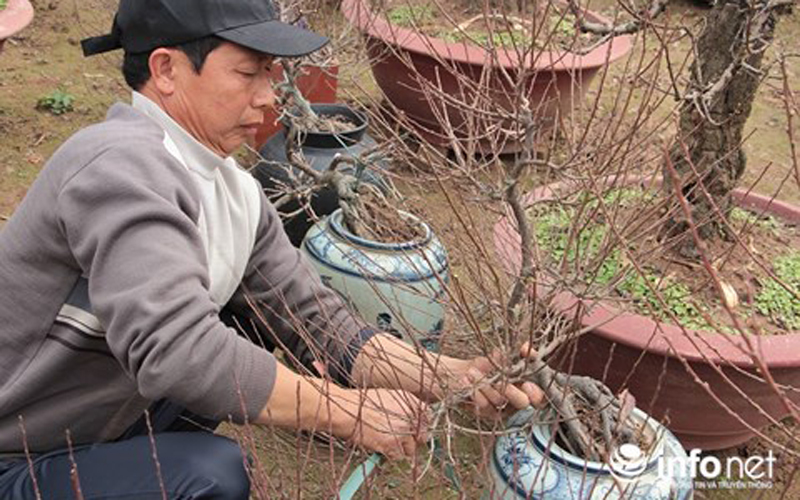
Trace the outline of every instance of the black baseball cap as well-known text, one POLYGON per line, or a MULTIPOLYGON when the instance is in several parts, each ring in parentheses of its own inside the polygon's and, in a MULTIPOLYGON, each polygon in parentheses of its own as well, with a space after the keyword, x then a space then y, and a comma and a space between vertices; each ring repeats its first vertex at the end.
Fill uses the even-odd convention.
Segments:
POLYGON ((327 44, 328 38, 280 21, 278 17, 278 10, 271 0, 121 0, 110 34, 85 39, 81 43, 84 55, 89 56, 122 48, 129 53, 145 53, 158 47, 173 46, 213 35, 259 52, 282 57, 296 57, 312 53, 327 44))

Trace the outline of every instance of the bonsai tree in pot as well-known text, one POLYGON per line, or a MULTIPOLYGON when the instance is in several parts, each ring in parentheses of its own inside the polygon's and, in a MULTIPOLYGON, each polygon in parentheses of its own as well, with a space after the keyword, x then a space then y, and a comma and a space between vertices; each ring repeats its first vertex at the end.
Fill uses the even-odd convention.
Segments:
MULTIPOLYGON (((584 326, 594 326, 594 334, 579 339, 573 362, 579 371, 607 378, 613 386, 630 385, 638 395, 647 394, 655 384, 662 390, 661 397, 653 397, 653 412, 659 416, 669 416, 675 429, 687 444, 715 449, 740 443, 757 434, 760 426, 796 412, 786 397, 797 397, 773 384, 797 386, 797 361, 786 348, 796 341, 792 319, 780 320, 789 337, 753 340, 761 330, 744 321, 738 310, 739 292, 720 276, 718 268, 735 247, 744 245, 741 235, 733 231, 734 205, 744 203, 762 213, 780 213, 791 222, 798 220, 799 210, 747 192, 733 190, 745 171, 741 134, 761 80, 757 72, 784 4, 733 5, 722 2, 714 7, 693 51, 695 58, 689 71, 688 90, 680 98, 678 134, 668 154, 663 157, 662 197, 649 206, 660 215, 648 214, 658 230, 628 232, 608 221, 611 227, 605 237, 587 227, 575 229, 561 254, 559 272, 565 272, 567 263, 586 274, 583 286, 570 297, 598 296, 597 288, 631 288, 631 282, 619 281, 610 262, 638 275, 638 286, 651 303, 647 309, 660 310, 662 319, 678 324, 672 327, 653 320, 636 320, 616 309, 587 311, 584 326), (706 277, 706 285, 722 303, 720 315, 732 318, 725 334, 704 335, 696 341, 696 330, 723 331, 716 318, 710 318, 688 291, 661 286, 665 279, 647 277, 645 268, 653 259, 625 251, 626 238, 641 239, 659 235, 655 249, 706 277), (722 238, 732 241, 725 253, 708 249, 722 238), (618 245, 623 245, 625 266, 610 257, 618 245), (614 355, 616 362, 597 362, 598 353, 614 355), (721 363, 737 367, 727 372, 713 367, 721 363), (698 394, 691 399, 681 399, 689 390, 698 394), (570 252, 585 252, 592 255, 568 256, 570 252), (594 293, 585 288, 593 279, 594 293), (671 300, 665 293, 678 293, 671 300), (720 44, 731 49, 719 51, 720 44)), ((598 200, 578 199, 579 208, 568 210, 584 225, 600 217, 614 219, 620 203, 606 199, 607 207, 599 207, 605 194, 602 186, 610 180, 597 177, 589 184, 580 182, 538 189, 529 202, 540 203, 560 197, 554 191, 581 190, 598 200)), ((498 246, 524 247, 537 237, 508 240, 510 226, 521 227, 516 213, 511 224, 498 228, 498 246)), ((797 303, 797 291, 791 279, 779 278, 782 300, 797 303)), ((588 24, 583 28, 609 34, 640 29, 645 25, 598 28, 588 24)), ((632 169, 617 169, 609 182, 621 187, 632 169)), ((515 254, 516 265, 534 262, 532 258, 515 254)), ((647 121, 644 105, 636 109, 641 125, 647 121)), ((753 253, 749 254, 755 265, 765 267, 753 253)), ((659 13, 658 3, 649 12, 659 13)))
MULTIPOLYGON (((493 150, 492 143, 502 143, 504 152, 520 151, 521 145, 515 134, 508 131, 518 120, 516 114, 522 96, 537 109, 540 126, 552 127, 580 101, 591 81, 605 65, 621 57, 631 49, 629 37, 621 36, 611 43, 608 37, 585 41, 575 27, 575 19, 564 4, 549 2, 491 2, 487 4, 467 2, 452 11, 435 2, 368 2, 364 0, 347 0, 341 5, 345 16, 363 35, 375 78, 390 106, 398 110, 404 126, 412 127, 423 138, 440 147, 455 148, 460 140, 468 144, 467 132, 477 128, 467 121, 478 121, 482 131, 480 146, 485 150, 493 150), (468 103, 468 109, 482 111, 478 113, 465 112, 460 103, 468 103), (450 126, 445 129, 440 126, 445 120, 450 126)), ((599 23, 604 19, 594 14, 585 14, 590 19, 599 23)))
MULTIPOLYGON (((708 286, 715 290, 732 321, 733 330, 750 353, 749 359, 739 363, 770 381, 770 368, 780 380, 793 384, 798 381, 785 369, 797 364, 784 356, 777 346, 787 341, 775 339, 775 351, 768 347, 770 340, 763 341, 761 354, 768 357, 760 362, 751 335, 760 333, 760 329, 746 324, 735 311, 742 289, 737 290, 718 273, 719 256, 708 250, 722 239, 734 246, 743 244, 733 230, 734 208, 743 203, 757 207, 760 213, 781 213, 796 222, 799 211, 790 209, 782 210, 768 201, 736 189, 747 169, 743 147, 743 132, 761 83, 765 52, 770 47, 779 20, 791 9, 793 2, 766 2, 744 3, 733 1, 716 2, 706 17, 706 22, 693 49, 694 57, 689 69, 685 92, 680 96, 678 130, 662 165, 662 192, 666 213, 660 236, 667 252, 694 263, 697 269, 708 274, 708 286)), ((741 441, 752 435, 753 424, 775 421, 745 410, 752 402, 729 393, 725 401, 733 405, 740 419, 746 416, 746 421, 733 423, 738 418, 732 417, 726 425, 740 429, 738 433, 716 439, 693 436, 688 440, 706 447, 719 447, 741 441)), ((773 397, 760 399, 757 405, 773 416, 795 414, 791 407, 773 397)), ((591 26, 583 27, 593 32, 628 33, 646 25, 613 27, 610 31, 591 26)), ((757 397, 769 384, 761 384, 762 390, 738 378, 736 383, 751 397, 757 397)), ((710 358, 733 362, 738 354, 726 348, 718 349, 710 358)), ((785 282, 777 287, 791 300, 798 301, 797 290, 785 282)), ((650 11, 654 19, 664 9, 656 1, 650 11)), ((797 330, 797 324, 783 320, 783 330, 797 330)), ((714 328, 704 321, 694 329, 714 328)), ((795 171, 795 180, 800 183, 800 178, 795 171)), ((683 416, 681 426, 688 426, 683 416)))
MULTIPOLYGON (((619 347, 592 351, 579 343, 592 338, 597 325, 582 321, 597 310, 596 303, 610 297, 614 282, 592 287, 592 264, 602 263, 604 258, 576 251, 577 258, 566 257, 554 264, 541 245, 536 216, 529 214, 525 192, 536 186, 548 186, 555 181, 569 181, 603 202, 591 204, 591 200, 556 199, 578 211, 596 210, 609 222, 611 235, 600 241, 602 250, 624 249, 624 241, 613 234, 621 225, 612 215, 621 202, 605 204, 603 177, 622 178, 658 168, 664 160, 664 144, 651 143, 655 134, 669 132, 669 123, 654 110, 660 99, 654 76, 677 29, 651 24, 647 17, 640 24, 658 32, 657 42, 621 74, 604 74, 588 109, 563 119, 562 135, 550 134, 537 125, 537 107, 520 88, 510 130, 524 147, 516 158, 501 157, 502 142, 488 152, 480 139, 487 137, 479 119, 465 121, 472 130, 457 130, 444 113, 439 115, 443 135, 450 137, 463 133, 464 140, 454 141, 451 152, 404 140, 403 133, 378 112, 370 115, 373 125, 392 140, 392 153, 410 171, 403 189, 439 190, 445 201, 421 213, 446 239, 453 269, 444 291, 450 317, 440 338, 444 350, 489 354, 498 348, 501 354, 494 359, 501 373, 489 380, 477 380, 470 390, 454 391, 436 411, 433 428, 442 439, 445 456, 456 465, 454 474, 462 479, 474 469, 459 466, 458 438, 467 432, 496 437, 499 431, 481 424, 470 428, 456 409, 457 404, 489 382, 535 380, 546 390, 563 446, 585 462, 592 457, 611 462, 615 447, 636 437, 638 429, 627 417, 634 413, 629 393, 609 391, 597 382, 579 377, 589 358, 600 367, 597 380, 617 370, 617 353, 628 347, 620 338, 614 343, 619 347), (518 261, 503 273, 488 249, 485 238, 496 215, 508 215, 522 245, 518 261), (520 360, 514 356, 521 341, 532 341, 539 353, 534 360, 520 360), (570 307, 554 307, 569 300, 570 307)), ((675 380, 675 367, 689 375, 689 383, 681 387, 713 394, 733 418, 748 422, 737 407, 725 407, 727 395, 717 386, 705 386, 706 373, 694 371, 694 360, 680 350, 674 360, 665 357, 675 339, 669 338, 656 365, 642 349, 637 352, 651 377, 635 387, 638 405, 651 412, 654 400, 665 394, 675 380)), ((727 352, 721 361, 709 363, 723 375, 723 384, 745 393, 753 407, 762 407, 762 402, 741 388, 721 364, 735 362, 727 352)), ((763 385, 761 391, 791 409, 793 390, 780 383, 763 385)), ((645 256, 631 254, 623 268, 644 275, 645 256)), ((576 217, 566 231, 574 241, 581 240, 586 217, 576 217)), ((633 387, 643 371, 626 367, 622 382, 613 387, 633 387)), ((661 325, 655 330, 630 332, 651 344, 664 337, 661 325)), ((442 99, 462 99, 459 107, 480 117, 484 111, 462 95, 442 99)), ((684 341, 706 344, 686 329, 678 328, 684 341)), ((510 470, 521 469, 522 455, 510 454, 510 470)), ((767 360, 755 349, 744 354, 760 362, 767 360)), ((655 286, 655 304, 669 301, 655 286)), ((743 370, 749 378, 766 378, 758 372, 743 370)), ((781 429, 794 441, 792 428, 783 425, 781 429)), ((644 223, 635 218, 626 220, 630 226, 644 223)), ((671 424, 672 413, 658 416, 671 424)), ((677 73, 681 61, 673 62, 671 69, 677 73)), ((394 203, 413 203, 411 196, 394 203)), ((673 400, 666 407, 676 408, 673 400)))
MULTIPOLYGON (((307 100, 312 103, 332 103, 336 101, 338 83, 339 63, 332 45, 339 44, 336 36, 333 43, 310 55, 291 63, 294 70, 292 77, 295 88, 304 95, 307 100)), ((321 12, 319 6, 310 7, 307 3, 295 0, 281 0, 274 3, 279 10, 278 17, 282 22, 307 27, 309 18, 314 18, 314 23, 318 29, 324 29, 329 27, 321 24, 325 17, 321 12)), ((256 134, 254 147, 260 150, 267 140, 281 130, 280 117, 278 112, 272 109, 267 111, 265 118, 262 125, 256 134)), ((280 82, 285 79, 284 71, 285 65, 281 60, 276 60, 272 65, 271 77, 273 81, 280 82)), ((280 88, 275 90, 280 93, 280 88)))
POLYGON ((368 186, 375 186, 384 191, 391 189, 380 173, 388 167, 381 149, 367 132, 368 124, 367 117, 356 109, 341 103, 311 104, 302 91, 299 82, 304 62, 284 60, 282 64, 284 77, 282 82, 277 84, 279 120, 285 127, 259 150, 262 161, 254 167, 254 175, 268 191, 278 196, 276 205, 286 217, 285 228, 293 244, 297 247, 315 220, 338 209, 340 197, 345 196, 345 203, 354 196, 342 173, 352 174, 357 177, 355 185, 362 181, 368 186))
MULTIPOLYGON (((715 274, 718 264, 708 249, 699 250, 692 261, 678 250, 706 220, 696 219, 682 231, 665 230, 674 220, 689 221, 693 202, 707 191, 692 169, 694 183, 674 185, 675 174, 662 183, 649 182, 653 189, 662 189, 662 196, 653 198, 650 214, 630 214, 630 218, 618 218, 624 198, 603 199, 635 177, 676 168, 675 150, 688 151, 681 138, 671 148, 659 142, 674 134, 664 100, 688 84, 689 91, 679 93, 677 113, 695 112, 710 102, 723 106, 705 126, 694 118, 694 139, 703 137, 702 125, 718 138, 720 127, 741 126, 746 105, 740 100, 735 114, 728 108, 734 100, 731 88, 743 88, 736 78, 748 81, 746 98, 755 97, 750 63, 735 56, 717 73, 699 67, 713 54, 714 28, 731 27, 714 13, 725 9, 720 5, 710 12, 708 27, 696 45, 683 40, 688 49, 679 59, 666 49, 681 40, 682 28, 659 21, 664 2, 647 5, 631 23, 601 25, 579 17, 580 27, 606 37, 641 32, 643 49, 628 66, 602 74, 588 106, 563 119, 562 134, 550 134, 537 123, 541 110, 518 89, 515 113, 507 129, 524 148, 514 160, 502 156, 502 140, 491 150, 477 143, 488 135, 478 116, 455 124, 444 112, 438 115, 442 136, 470 138, 450 141, 451 153, 416 143, 407 153, 419 183, 440 185, 451 211, 461 214, 448 220, 462 233, 448 248, 469 247, 457 273, 475 281, 467 292, 464 277, 451 285, 451 299, 461 301, 468 297, 483 301, 479 316, 463 320, 485 344, 511 346, 510 339, 531 336, 548 345, 555 333, 537 315, 555 309, 574 322, 563 328, 549 358, 559 369, 605 380, 615 389, 628 387, 644 409, 674 428, 686 445, 713 449, 739 444, 756 435, 768 440, 760 429, 769 423, 793 435, 780 421, 783 416, 796 414, 797 361, 794 334, 774 339, 758 338, 743 319, 738 327, 721 326, 718 318, 706 318, 691 295, 666 296, 660 280, 650 281, 648 267, 654 256, 628 251, 628 240, 651 238, 659 255, 667 256, 706 280, 712 298, 720 303, 721 316, 728 316, 724 305, 731 295, 724 279, 715 274), (480 241, 472 241, 480 216, 467 210, 473 199, 481 199, 481 211, 491 210, 492 202, 506 201, 504 229, 495 243, 513 283, 505 299, 500 301, 491 259, 483 257, 480 241), (661 320, 632 324, 616 324, 631 315, 607 304, 621 303, 615 288, 631 273, 648 295, 649 309, 667 311, 661 320), (541 222, 529 210, 553 202, 571 210, 564 232, 567 247, 554 262, 542 240, 541 222), (592 252, 585 252, 589 217, 609 227, 592 252), (694 308, 697 320, 693 325, 673 313, 673 308, 694 308), (576 197, 557 196, 551 185, 560 180, 576 197), (614 251, 621 256, 616 271, 603 266, 614 251), (697 101, 697 85, 713 93, 715 99, 697 101), (527 197, 523 193, 537 186, 545 196, 527 197), (680 71, 697 61, 683 82, 680 71), (709 80, 710 74, 723 74, 722 80, 709 80), (704 84, 695 84, 698 74, 705 75, 704 84), (550 332, 540 339, 538 330, 550 332)), ((769 196, 765 199, 748 198, 744 203, 757 211, 750 221, 767 220, 766 206, 788 216, 790 210, 769 196)), ((483 110, 463 93, 444 97, 431 90, 432 95, 460 108, 464 114, 483 116, 483 110)), ((781 5, 754 7, 750 26, 769 26, 781 5)), ((785 300, 797 303, 797 292, 790 286, 775 285, 788 293, 785 300)), ((791 94, 784 94, 787 121, 793 116, 791 94)), ((752 266, 769 268, 771 264, 753 253, 752 266)), ((739 54, 760 54, 765 47, 759 44, 739 54)), ((722 164, 708 155, 707 172, 722 164)), ((741 211, 719 219, 728 226, 741 211)), ((723 148, 710 151, 725 159, 730 152, 723 148)), ((731 200, 745 200, 744 192, 730 193, 731 200)), ((691 133, 682 124, 677 137, 688 137, 691 133)), ((735 55, 740 38, 728 38, 735 55)), ((756 300, 740 292, 740 303, 756 300)), ((789 169, 787 186, 797 180, 789 169)), ((387 133, 393 133, 392 123, 384 123, 387 133)), ((741 37, 747 30, 732 28, 741 37)))
MULTIPOLYGON (((544 361, 564 340, 558 334, 552 343, 540 346, 535 359, 521 359, 503 368, 500 373, 491 379, 480 381, 480 384, 494 384, 500 377, 510 382, 532 380, 545 390, 552 406, 563 423, 563 437, 566 448, 573 454, 586 460, 608 462, 614 450, 623 444, 635 442, 643 429, 631 416, 636 401, 626 392, 617 398, 602 382, 592 378, 571 376, 550 367, 544 361), (597 415, 599 428, 589 428, 583 418, 593 408, 601 408, 597 415)), ((291 166, 305 175, 305 183, 286 190, 274 203, 279 209, 286 203, 307 193, 327 187, 334 189, 338 195, 344 225, 349 233, 359 239, 376 242, 395 241, 402 243, 422 238, 419 227, 409 220, 396 206, 402 203, 402 198, 387 196, 374 186, 359 181, 354 175, 341 171, 341 165, 364 164, 375 162, 377 151, 369 151, 359 158, 342 155, 335 157, 324 171, 320 172, 307 163, 296 136, 319 126, 320 116, 297 91, 292 81, 293 69, 286 66, 282 95, 291 97, 292 103, 283 102, 283 106, 291 125, 286 144, 286 156, 291 166)), ((531 276, 523 274, 518 277, 506 307, 509 316, 507 324, 495 333, 510 340, 523 320, 518 308, 527 302, 525 284, 531 276)), ((505 195, 509 201, 514 200, 522 177, 531 161, 532 150, 509 172, 514 184, 505 195)), ((453 393, 441 407, 452 407, 467 397, 466 393, 453 393)), ((359 301, 346 286, 340 290, 350 304, 359 301)), ((447 279, 447 268, 438 270, 437 284, 447 279)), ((529 136, 528 141, 533 140, 534 128, 528 126, 529 136)), ((326 247, 334 246, 326 239, 322 246, 326 247)), ((316 238, 309 233, 305 240, 316 238)), ((430 259, 437 259, 434 251, 430 259)), ((412 343, 420 339, 408 338, 412 343)), ((440 320, 436 328, 442 328, 440 320)))
POLYGON ((399 336, 415 335, 404 324, 410 322, 414 328, 434 338, 443 323, 442 307, 435 298, 441 294, 441 279, 447 275, 447 257, 443 247, 424 222, 398 210, 389 200, 398 194, 385 174, 388 164, 387 151, 366 133, 368 122, 364 114, 345 104, 312 105, 308 102, 296 86, 297 64, 284 60, 284 81, 278 86, 281 97, 280 107, 285 130, 274 137, 261 149, 262 161, 255 166, 254 174, 273 196, 274 204, 284 218, 284 227, 292 243, 301 248, 316 265, 326 284, 335 289, 366 319, 399 336), (410 287, 416 288, 412 294, 406 291, 410 287), (399 286, 394 283, 395 279, 404 282, 399 286))
MULTIPOLYGON (((652 134, 671 133, 666 120, 653 109, 662 101, 652 93, 668 89, 667 96, 678 95, 681 125, 670 154, 659 162, 665 174, 663 208, 670 216, 657 227, 662 231, 662 251, 677 246, 679 258, 693 257, 695 269, 708 273, 711 288, 727 301, 732 292, 701 252, 689 248, 704 245, 696 229, 717 226, 705 235, 719 234, 719 225, 727 225, 732 193, 711 185, 743 171, 740 154, 742 126, 760 80, 754 76, 779 16, 790 3, 782 2, 742 6, 719 4, 709 13, 707 27, 691 50, 696 59, 689 72, 688 91, 680 94, 679 63, 667 59, 667 40, 680 32, 673 27, 657 25, 667 3, 659 0, 641 8, 631 21, 616 24, 592 21, 574 1, 569 4, 581 31, 591 32, 606 39, 648 31, 657 32, 652 64, 666 64, 670 79, 663 88, 653 82, 641 90, 647 100, 640 102, 634 86, 615 94, 606 83, 596 92, 620 96, 613 108, 635 115, 632 125, 601 113, 597 105, 583 115, 584 121, 566 119, 568 152, 557 151, 558 138, 543 139, 541 121, 543 109, 525 93, 527 87, 520 85, 512 95, 517 106, 507 115, 503 133, 525 148, 539 148, 525 168, 542 167, 551 179, 568 178, 570 169, 579 166, 580 176, 569 179, 598 197, 604 196, 599 188, 600 175, 643 173, 630 165, 633 150, 646 143, 627 127, 636 127, 652 134), (603 136, 618 149, 598 143, 603 136), (729 49, 720 57, 721 39, 729 49), (710 194, 718 192, 722 198, 717 203, 710 194), (693 158, 704 159, 702 168, 693 158), (692 217, 691 213, 704 214, 702 218, 692 217), (731 17, 735 13, 740 16, 735 23, 731 17), (712 214, 717 222, 707 223, 712 214), (556 163, 549 155, 560 156, 556 163), (733 150, 724 145, 737 144, 733 150)), ((599 377, 614 373, 614 386, 634 384, 637 392, 652 400, 653 385, 670 400, 692 388, 699 394, 693 399, 724 413, 724 417, 694 418, 703 406, 662 399, 652 407, 664 419, 670 410, 686 443, 712 448, 740 443, 758 432, 758 427, 794 412, 780 383, 774 384, 768 372, 773 368, 784 383, 795 386, 793 371, 797 362, 778 347, 762 352, 745 336, 731 349, 721 350, 720 345, 731 344, 732 335, 697 342, 692 338, 696 333, 684 323, 673 336, 666 336, 663 324, 652 322, 625 335, 639 340, 620 342, 626 336, 615 336, 601 348, 605 355, 611 346, 631 346, 630 359, 616 371, 615 358, 597 357, 592 335, 581 337, 575 366, 599 377), (631 378, 631 368, 639 365, 642 350, 654 349, 655 338, 662 341, 654 350, 658 358, 645 362, 651 375, 644 379, 631 378), (715 367, 728 363, 745 370, 741 379, 715 367), (670 373, 684 372, 678 379, 658 375, 666 372, 664 356, 670 360, 670 373), (710 391, 696 381, 715 381, 710 391), (756 380, 758 388, 745 386, 745 379, 756 380), (714 421, 725 420, 724 430, 714 421), (777 355, 768 361, 763 357, 777 355)), ((490 169, 489 159, 475 166, 474 153, 490 158, 504 151, 502 140, 478 141, 492 135, 485 118, 493 113, 479 104, 491 101, 486 88, 479 99, 462 91, 446 94, 432 84, 424 94, 428 99, 458 108, 468 119, 455 121, 441 108, 434 118, 453 154, 449 157, 428 150, 427 165, 443 164, 442 177, 459 178, 485 194, 488 185, 476 179, 490 169)), ((537 275, 543 271, 541 257, 516 259, 520 269, 537 275)), ((648 70, 641 58, 626 69, 623 78, 641 79, 648 70)), ((664 306, 666 299, 646 281, 642 286, 656 296, 653 300, 664 306)), ((426 77, 409 62, 408 67, 415 81, 426 81, 426 77)), ((590 295, 583 284, 571 283, 578 297, 590 295)), ((795 303, 798 295, 790 286, 780 286, 795 303)), ((522 241, 523 248, 536 242, 534 231, 522 241)), ((644 276, 643 266, 631 262, 627 267, 644 276)), ((558 269, 559 274, 570 268, 567 258, 558 269)), ((609 317, 593 319, 597 323, 611 325, 609 317)), ((573 308, 572 315, 588 317, 583 310, 573 308)), ((503 190, 492 193, 493 199, 503 199, 503 190)), ((622 243, 613 235, 606 246, 622 243)), ((572 232, 576 240, 583 230, 577 226, 572 232)), ((742 323, 735 330, 746 333, 749 329, 742 323)), ((606 283, 602 292, 591 292, 601 296, 611 288, 606 283)), ((519 226, 521 218, 516 213, 513 226, 519 226)), ((641 161, 652 166, 652 156, 641 161)), ((730 189, 733 182, 723 182, 730 189)))
POLYGON ((668 235, 684 235, 677 251, 686 257, 700 259, 699 247, 706 241, 721 237, 731 240, 729 225, 725 223, 735 205, 732 193, 739 184, 746 169, 746 159, 742 145, 744 128, 760 85, 764 56, 774 37, 776 27, 781 17, 791 11, 793 1, 743 3, 735 1, 716 2, 707 18, 707 25, 697 42, 697 54, 689 71, 689 81, 681 103, 678 131, 668 159, 664 162, 663 171, 665 196, 672 200, 673 211, 665 230, 668 235), (680 207, 681 200, 687 203, 687 210, 680 207))

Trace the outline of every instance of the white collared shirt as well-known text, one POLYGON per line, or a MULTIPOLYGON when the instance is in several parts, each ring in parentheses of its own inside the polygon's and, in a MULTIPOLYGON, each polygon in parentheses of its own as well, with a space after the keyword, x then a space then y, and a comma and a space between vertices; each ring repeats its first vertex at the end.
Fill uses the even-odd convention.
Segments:
POLYGON ((250 174, 242 170, 233 157, 222 158, 198 141, 169 116, 164 110, 144 95, 134 91, 132 98, 132 107, 150 117, 165 130, 164 146, 190 173, 202 197, 198 229, 205 246, 210 284, 210 294, 213 301, 221 307, 226 304, 240 284, 254 246, 261 210, 260 186, 250 174))

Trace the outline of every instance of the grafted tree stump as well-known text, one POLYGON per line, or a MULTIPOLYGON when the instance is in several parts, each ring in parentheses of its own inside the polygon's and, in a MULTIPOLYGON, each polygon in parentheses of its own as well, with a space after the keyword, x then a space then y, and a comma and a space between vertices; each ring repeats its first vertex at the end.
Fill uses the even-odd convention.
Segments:
MULTIPOLYGON (((709 14, 704 29, 698 41, 685 101, 680 111, 678 136, 663 169, 665 196, 673 200, 673 212, 666 230, 670 236, 685 233, 690 226, 683 210, 679 207, 675 189, 674 174, 678 176, 677 183, 690 205, 691 219, 698 229, 700 238, 704 240, 727 234, 721 216, 727 216, 733 207, 730 193, 738 184, 745 170, 746 158, 741 146, 744 126, 750 114, 757 90, 763 77, 760 73, 765 51, 772 40, 780 9, 772 7, 766 0, 758 0, 749 3, 745 0, 719 0, 709 14)), ((686 237, 679 251, 687 256, 697 256, 697 251, 691 237, 686 237)))

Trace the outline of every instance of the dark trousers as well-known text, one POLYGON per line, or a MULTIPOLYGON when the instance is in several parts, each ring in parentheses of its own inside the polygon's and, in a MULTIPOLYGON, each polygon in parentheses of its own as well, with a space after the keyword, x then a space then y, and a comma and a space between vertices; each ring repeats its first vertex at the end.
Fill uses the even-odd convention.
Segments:
MULTIPOLYGON (((147 421, 143 417, 133 425, 115 442, 81 446, 72 448, 83 500, 113 499, 136 500, 163 500, 163 491, 169 500, 245 500, 249 499, 250 483, 245 468, 245 455, 235 442, 213 433, 219 423, 195 415, 168 401, 159 401, 150 408, 149 416, 158 462, 154 461, 147 421)), ((68 449, 64 449, 33 457, 33 468, 36 481, 35 487, 30 472, 28 460, 0 460, 0 500, 77 500, 70 472, 72 467, 68 449)), ((272 343, 254 324, 224 308, 220 314, 221 320, 240 334, 270 350, 274 348, 272 343)))
MULTIPOLYGON (((158 461, 156 465, 145 418, 134 424, 118 441, 72 448, 83 499, 163 500, 165 492, 167 498, 185 500, 194 499, 236 500, 249 498, 250 484, 245 465, 246 456, 235 442, 212 433, 218 423, 197 417, 166 401, 160 401, 150 409, 150 418, 158 461)), ((0 460, 0 500, 35 500, 37 489, 41 500, 73 500, 77 498, 70 471, 72 467, 68 449, 64 449, 34 457, 32 464, 36 481, 35 487, 30 472, 30 465, 27 460, 0 460)))

